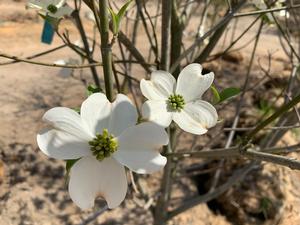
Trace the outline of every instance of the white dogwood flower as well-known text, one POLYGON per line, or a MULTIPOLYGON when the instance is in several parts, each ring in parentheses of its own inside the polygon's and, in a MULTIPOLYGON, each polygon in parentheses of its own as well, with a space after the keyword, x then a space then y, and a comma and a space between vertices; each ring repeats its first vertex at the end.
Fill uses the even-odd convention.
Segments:
POLYGON ((140 83, 140 87, 143 94, 148 100, 143 104, 142 111, 143 117, 160 125, 165 127, 169 126, 173 119, 181 129, 191 133, 200 135, 206 133, 208 128, 213 127, 217 122, 218 116, 215 108, 208 102, 201 100, 203 94, 211 85, 214 78, 214 72, 202 75, 202 66, 199 64, 190 64, 183 69, 179 75, 176 85, 176 79, 169 73, 164 71, 158 71, 152 72, 150 81, 142 79, 140 83))
MULTIPOLYGON (((266 5, 264 0, 251 0, 250 3, 254 4, 256 8, 260 10, 264 10, 268 9, 267 5, 266 5)), ((290 16, 289 12, 286 10, 282 10, 274 12, 274 15, 281 17, 284 17, 289 18, 290 16)), ((280 8, 284 6, 285 3, 286 5, 286 0, 278 0, 275 2, 275 6, 272 8, 280 8)), ((274 19, 271 13, 266 13, 267 18, 268 18, 271 23, 274 23, 274 19)))
POLYGON ((65 16, 69 15, 72 13, 73 9, 66 4, 66 0, 29 0, 26 7, 31 8, 38 10, 41 14, 56 18, 61 18, 65 16))
POLYGON ((69 191, 71 199, 82 209, 86 209, 94 206, 94 199, 99 196, 105 199, 109 208, 115 208, 124 200, 127 190, 127 182, 124 165, 136 173, 151 173, 162 169, 166 163, 166 157, 162 156, 158 151, 159 147, 168 143, 168 135, 162 127, 150 122, 143 123, 136 125, 138 116, 135 107, 125 95, 119 94, 114 102, 110 103, 104 94, 100 93, 96 93, 87 98, 81 105, 80 115, 72 109, 61 107, 53 108, 46 112, 43 118, 50 126, 50 128, 45 129, 37 135, 37 142, 40 149, 47 155, 54 158, 63 160, 80 158, 72 167, 70 171, 69 191))

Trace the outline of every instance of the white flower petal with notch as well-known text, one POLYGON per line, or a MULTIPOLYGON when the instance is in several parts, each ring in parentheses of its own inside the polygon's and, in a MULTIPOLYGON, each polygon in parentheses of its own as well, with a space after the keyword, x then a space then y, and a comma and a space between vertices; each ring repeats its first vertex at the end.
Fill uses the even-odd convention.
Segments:
POLYGON ((194 100, 200 99, 205 91, 212 85, 214 78, 214 74, 213 72, 207 73, 209 74, 202 75, 202 67, 200 64, 192 63, 194 64, 190 64, 183 69, 180 73, 178 77, 177 85, 176 90, 176 94, 182 95, 185 101, 185 103, 187 103, 194 100))
POLYGON ((151 73, 151 81, 154 85, 164 96, 168 96, 173 93, 174 93, 176 86, 176 80, 173 76, 173 75, 165 71, 159 70, 158 70, 151 73))
POLYGON ((118 150, 114 153, 113 157, 129 169, 138 173, 152 173, 157 171, 161 169, 166 165, 167 159, 159 153, 158 148, 163 145, 167 145, 169 140, 166 131, 160 126, 154 123, 150 122, 145 122, 133 127, 130 127, 117 138, 119 145, 118 150))
POLYGON ((111 104, 111 111, 108 128, 109 132, 113 133, 114 136, 118 136, 125 130, 130 127, 135 125, 137 122, 138 118, 138 114, 136 108, 132 103, 130 99, 125 95, 119 93, 116 97, 115 101, 111 104))
POLYGON ((64 131, 68 133, 72 134, 80 139, 85 140, 90 140, 93 136, 93 134, 88 127, 86 123, 82 120, 80 115, 75 111, 71 109, 64 107, 56 107, 49 110, 44 114, 43 119, 43 120, 54 128, 60 130, 64 131))
POLYGON ((37 142, 39 147, 43 153, 50 157, 57 159, 67 160, 72 159, 77 159, 84 156, 91 155, 90 148, 87 141, 79 138, 78 137, 64 131, 59 130, 55 129, 49 129, 47 128, 38 133, 37 138, 37 142))
POLYGON ((154 100, 165 100, 169 97, 163 93, 156 87, 155 86, 152 81, 143 79, 140 82, 140 88, 142 93, 147 99, 154 100))
POLYGON ((205 101, 199 100, 198 101, 190 103, 188 103, 182 111, 177 113, 174 113, 173 117, 174 121, 178 124, 180 128, 188 132, 193 133, 199 135, 206 133, 208 128, 213 127, 217 122, 218 116, 216 111, 214 107, 209 103, 205 101))
POLYGON ((92 157, 87 156, 82 158, 72 166, 70 173, 69 190, 71 199, 82 209, 87 209, 93 207, 95 198, 99 196, 105 199, 109 208, 114 208, 120 205, 125 198, 127 191, 127 180, 124 167, 120 164, 113 158, 107 158, 101 161, 99 161, 92 157))
POLYGON ((184 111, 186 112, 192 117, 196 120, 204 127, 208 129, 216 125, 217 124, 218 116, 217 112, 214 106, 207 102, 202 100, 196 100, 198 101, 191 102, 186 104, 184 111))
POLYGON ((90 96, 82 103, 80 111, 80 115, 82 119, 86 123, 93 134, 100 133, 103 129, 108 128, 109 124, 110 117, 111 111, 111 104, 103 93, 95 93, 90 96))
POLYGON ((176 85, 176 81, 174 77, 169 73, 164 71, 155 71, 151 73, 151 79, 149 80, 142 79, 140 83, 140 87, 142 94, 150 100, 167 100, 170 94, 174 92, 176 85))
POLYGON ((173 115, 173 119, 181 129, 187 132, 192 133, 197 135, 201 135, 206 133, 207 131, 207 129, 203 127, 200 123, 193 118, 187 113, 183 110, 179 113, 174 113, 173 115))

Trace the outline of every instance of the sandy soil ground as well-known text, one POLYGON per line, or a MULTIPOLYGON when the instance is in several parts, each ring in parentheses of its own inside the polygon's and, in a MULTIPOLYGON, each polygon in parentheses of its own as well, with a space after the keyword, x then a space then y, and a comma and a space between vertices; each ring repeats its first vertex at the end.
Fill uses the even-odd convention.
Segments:
MULTIPOLYGON (((61 69, 44 67, 20 63, 0 67, 0 122, 1 126, 0 133, 0 225, 38 225, 81 224, 94 212, 101 208, 102 202, 97 200, 97 207, 93 210, 82 212, 73 204, 68 195, 64 177, 65 173, 63 162, 47 158, 38 150, 35 138, 37 131, 44 126, 41 120, 43 113, 48 109, 55 106, 78 107, 85 97, 85 88, 79 78, 83 77, 91 83, 89 69, 74 72, 74 76, 63 77, 61 69)), ((230 197, 235 196, 237 192, 229 192, 220 198, 223 205, 228 205, 227 217, 221 212, 213 212, 206 204, 202 204, 183 214, 173 219, 170 224, 216 225, 237 224, 282 224, 296 225, 300 223, 300 196, 298 191, 300 186, 299 173, 285 168, 267 165, 258 177, 256 173, 251 174, 246 182, 251 182, 256 177, 259 188, 253 187, 246 189, 241 186, 230 191, 239 190, 238 197, 230 197), (249 214, 259 208, 258 197, 263 192, 276 202, 275 213, 271 220, 264 220, 254 219, 240 208, 241 204, 247 205, 242 207, 249 209, 249 214), (242 217, 237 221, 229 217, 242 217), (262 179, 268 175, 269 179, 262 179), (236 209, 239 213, 232 213, 236 209)), ((35 13, 24 9, 24 1, 12 1, 0 0, 0 51, 19 56, 29 56, 61 44, 60 40, 56 37, 51 47, 39 42, 42 28, 42 22, 35 13)), ((152 220, 150 211, 140 206, 132 193, 128 193, 126 201, 117 209, 105 212, 102 216, 95 220, 90 224, 151 224, 152 220)), ((278 78, 287 74, 289 67, 285 55, 279 49, 278 40, 275 33, 267 29, 262 37, 258 51, 258 57, 265 61, 269 50, 273 52, 274 62, 271 73, 278 78)), ((252 50, 250 45, 237 54, 238 64, 221 59, 218 63, 207 65, 214 68, 217 77, 235 76, 231 81, 231 85, 240 86, 242 79, 239 75, 246 69, 241 64, 247 65, 249 52, 252 50)), ((39 57, 39 61, 51 62, 72 57, 76 58, 73 52, 65 48, 45 57, 39 57)), ((158 189, 160 174, 154 174, 150 180, 150 188, 153 192, 158 189)), ((190 195, 196 192, 196 187, 191 181, 187 181, 190 195)), ((291 134, 284 138, 287 143, 291 144, 295 142, 291 134)), ((224 120, 232 118, 230 109, 223 114, 224 120)), ((183 195, 180 186, 176 186, 174 195, 183 195)), ((252 72, 256 78, 261 76, 257 66, 252 72)), ((147 51, 143 44, 142 36, 138 42, 143 52, 147 51)), ((75 34, 74 29, 70 29, 74 39, 78 38, 75 34)), ((250 22, 242 20, 240 26, 250 22)), ((85 20, 85 26, 91 23, 85 20)), ((183 144, 189 140, 184 138, 183 144)))

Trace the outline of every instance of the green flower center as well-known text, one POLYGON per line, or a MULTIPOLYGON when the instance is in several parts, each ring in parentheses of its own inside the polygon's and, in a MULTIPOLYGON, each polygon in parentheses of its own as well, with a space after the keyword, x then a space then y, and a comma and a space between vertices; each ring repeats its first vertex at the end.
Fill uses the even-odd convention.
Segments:
POLYGON ((182 95, 175 94, 171 94, 173 95, 170 95, 167 101, 168 106, 172 111, 176 111, 180 112, 184 107, 185 103, 184 99, 182 95))
POLYGON ((54 14, 56 13, 58 9, 55 5, 51 4, 47 7, 47 10, 50 10, 48 11, 54 14))
POLYGON ((90 149, 95 157, 97 158, 97 160, 101 161, 105 158, 109 157, 116 151, 117 151, 118 146, 118 142, 117 141, 112 134, 109 134, 107 129, 104 129, 102 134, 97 133, 95 138, 89 142, 90 148, 90 149))

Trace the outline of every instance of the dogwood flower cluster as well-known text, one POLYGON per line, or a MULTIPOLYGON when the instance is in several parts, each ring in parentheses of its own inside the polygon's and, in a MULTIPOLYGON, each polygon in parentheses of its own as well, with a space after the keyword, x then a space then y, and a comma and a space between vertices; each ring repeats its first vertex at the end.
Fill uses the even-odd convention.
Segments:
POLYGON ((170 125, 172 119, 185 131, 195 134, 204 134, 208 129, 216 124, 218 116, 214 107, 209 103, 201 99, 202 95, 212 84, 214 77, 213 73, 202 75, 202 67, 198 64, 190 64, 179 73, 178 81, 170 74, 164 71, 157 71, 153 72, 149 81, 143 79, 140 84, 142 93, 149 100, 145 102, 142 108, 143 116, 150 121, 136 125, 138 120, 137 110, 128 97, 122 94, 118 94, 115 101, 111 103, 103 93, 95 93, 89 96, 81 105, 80 114, 71 109, 63 107, 52 108, 44 114, 43 120, 50 126, 37 134, 37 142, 39 147, 47 156, 64 160, 77 160, 70 170, 69 191, 71 199, 82 209, 93 207, 95 198, 99 196, 105 199, 109 208, 115 208, 124 200, 127 190, 127 181, 124 166, 137 173, 148 174, 160 170, 165 166, 167 159, 159 153, 158 149, 163 145, 167 145, 169 141, 168 136, 164 128, 170 125))
POLYGON ((53 108, 46 112, 43 118, 49 125, 50 127, 43 130, 37 135, 37 143, 42 152, 51 157, 64 160, 79 159, 72 167, 70 171, 69 191, 71 199, 82 209, 88 209, 94 205, 94 199, 99 196, 105 199, 109 208, 115 208, 124 200, 127 190, 127 181, 124 166, 137 173, 152 173, 163 168, 166 163, 166 158, 157 151, 160 146, 168 144, 168 136, 165 130, 160 126, 154 123, 147 122, 136 125, 138 116, 135 106, 131 102, 125 95, 119 94, 114 102, 110 103, 104 94, 100 93, 94 93, 81 104, 80 114, 71 109, 63 107, 59 107, 53 108))
POLYGON ((143 104, 142 111, 143 116, 149 120, 154 122, 164 127, 168 127, 172 120, 177 123, 180 128, 187 132, 199 135, 206 133, 208 128, 210 128, 216 125, 218 117, 216 110, 211 104, 201 99, 201 98, 204 93, 211 85, 214 79, 214 73, 211 72, 202 76, 202 68, 200 64, 190 64, 183 69, 179 75, 177 82, 173 76, 169 73, 164 71, 156 71, 151 74, 151 78, 149 81, 143 79, 140 84, 140 86, 142 93, 148 100, 143 104))
POLYGON ((59 19, 65 16, 66 16, 70 15, 73 11, 73 9, 67 5, 66 0, 29 0, 26 6, 28 8, 32 8, 38 10, 39 13, 45 16, 48 16, 59 19))

